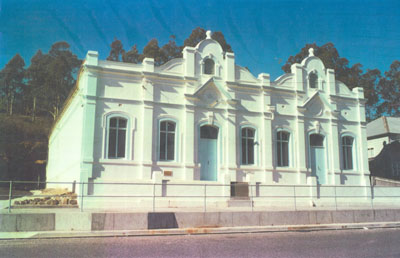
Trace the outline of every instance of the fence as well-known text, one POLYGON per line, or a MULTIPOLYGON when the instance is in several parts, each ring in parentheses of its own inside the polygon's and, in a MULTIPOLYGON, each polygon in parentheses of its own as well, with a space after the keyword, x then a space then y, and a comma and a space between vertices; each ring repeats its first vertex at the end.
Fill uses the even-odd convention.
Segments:
MULTIPOLYGON (((102 201, 107 203, 108 199, 120 199, 133 207, 140 208, 147 207, 154 211, 172 207, 193 209, 195 206, 205 212, 217 207, 221 204, 219 208, 229 207, 229 203, 234 206, 240 204, 252 211, 269 208, 279 207, 291 210, 308 210, 313 206, 337 209, 345 207, 349 209, 353 205, 362 205, 374 209, 376 204, 385 205, 393 205, 395 201, 400 200, 400 188, 387 186, 346 186, 324 185, 266 185, 258 184, 248 185, 248 196, 241 198, 233 198, 230 184, 206 183, 172 183, 168 182, 158 183, 109 183, 75 182, 45 182, 23 181, 0 181, 0 200, 7 201, 8 212, 12 212, 12 199, 27 196, 18 192, 25 185, 37 184, 39 187, 47 184, 47 188, 54 186, 67 188, 78 192, 75 197, 82 212, 86 204, 92 204, 91 208, 96 206, 93 201, 102 201), (136 198, 136 203, 128 201, 136 198)), ((60 196, 56 194, 41 194, 32 196, 31 198, 50 198, 60 196)))

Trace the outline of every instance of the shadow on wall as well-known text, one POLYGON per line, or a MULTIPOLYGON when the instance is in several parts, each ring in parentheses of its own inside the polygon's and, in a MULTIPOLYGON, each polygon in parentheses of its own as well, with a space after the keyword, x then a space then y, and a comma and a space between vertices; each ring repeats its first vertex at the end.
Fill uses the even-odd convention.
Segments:
POLYGON ((178 224, 174 213, 170 212, 172 213, 148 213, 148 229, 163 229, 174 228, 178 228, 178 224))
POLYGON ((282 177, 281 173, 277 172, 278 171, 273 171, 273 180, 275 183, 279 183, 279 181, 282 177))
POLYGON ((88 179, 89 185, 88 183, 87 194, 89 195, 93 195, 94 193, 94 185, 93 183, 95 179, 101 177, 101 173, 105 171, 105 170, 104 166, 103 166, 98 163, 100 161, 97 159, 95 160, 94 161, 93 170, 93 174, 91 178, 88 179))
POLYGON ((340 174, 340 184, 345 185, 345 184, 348 179, 346 175, 342 174, 340 174))

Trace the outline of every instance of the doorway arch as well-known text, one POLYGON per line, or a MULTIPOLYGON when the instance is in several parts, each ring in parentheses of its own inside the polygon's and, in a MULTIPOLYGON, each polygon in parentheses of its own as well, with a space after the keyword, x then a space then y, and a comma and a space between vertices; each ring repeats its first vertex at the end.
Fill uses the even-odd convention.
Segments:
POLYGON ((209 125, 204 125, 200 127, 200 131, 198 149, 198 158, 200 165, 200 180, 211 181, 217 181, 218 153, 217 148, 218 150, 218 140, 219 128, 215 126, 209 125))
POLYGON ((312 172, 311 175, 316 177, 317 179, 317 184, 325 184, 326 182, 326 177, 325 144, 325 136, 321 134, 314 133, 309 135, 310 153, 310 159, 312 172))

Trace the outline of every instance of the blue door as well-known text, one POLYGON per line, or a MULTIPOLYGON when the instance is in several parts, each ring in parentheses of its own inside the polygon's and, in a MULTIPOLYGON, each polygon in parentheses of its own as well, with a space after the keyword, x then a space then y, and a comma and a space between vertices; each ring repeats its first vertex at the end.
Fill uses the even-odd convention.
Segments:
POLYGON ((198 154, 200 165, 201 163, 200 180, 217 181, 217 148, 218 128, 211 126, 207 125, 200 128, 200 134, 198 154))
POLYGON ((326 182, 325 160, 325 159, 324 136, 317 134, 314 134, 310 135, 310 149, 312 176, 316 176, 318 185, 319 184, 325 184, 326 182))

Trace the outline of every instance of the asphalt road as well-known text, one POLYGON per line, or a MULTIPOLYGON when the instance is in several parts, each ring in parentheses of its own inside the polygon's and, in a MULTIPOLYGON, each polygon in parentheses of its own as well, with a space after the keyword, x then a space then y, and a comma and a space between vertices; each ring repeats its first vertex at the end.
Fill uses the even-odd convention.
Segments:
POLYGON ((0 257, 297 257, 316 257, 320 258, 339 257, 386 257, 400 257, 400 229, 371 229, 369 230, 355 230, 300 232, 285 232, 241 234, 199 235, 166 236, 130 237, 75 238, 46 239, 28 240, 0 240, 0 257))

